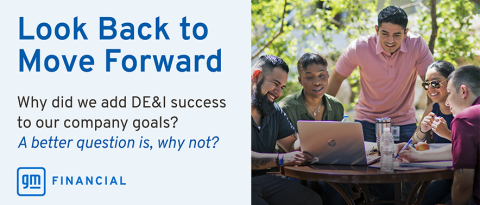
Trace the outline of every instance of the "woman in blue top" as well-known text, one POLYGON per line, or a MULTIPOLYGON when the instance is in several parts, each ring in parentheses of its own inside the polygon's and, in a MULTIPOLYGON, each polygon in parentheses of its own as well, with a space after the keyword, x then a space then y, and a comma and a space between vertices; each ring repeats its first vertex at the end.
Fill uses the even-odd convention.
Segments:
POLYGON ((422 85, 426 91, 428 96, 432 99, 433 103, 429 104, 425 110, 424 117, 413 136, 412 135, 413 143, 427 140, 426 137, 427 132, 433 133, 431 140, 435 143, 451 143, 450 123, 454 119, 449 107, 445 105, 447 94, 446 88, 448 75, 454 71, 454 66, 448 62, 440 60, 433 63, 429 66, 425 77, 425 81, 422 85))
MULTIPOLYGON (((432 99, 433 103, 429 104, 425 111, 423 120, 421 122, 412 138, 414 143, 426 140, 426 133, 429 132, 433 135, 431 139, 434 143, 451 143, 451 137, 450 126, 453 116, 449 108, 445 103, 447 96, 446 86, 447 86, 447 76, 454 71, 454 66, 448 62, 439 60, 433 63, 429 66, 425 77, 425 81, 422 85, 426 91, 428 96, 432 99)), ((452 179, 446 180, 436 180, 431 183, 427 189, 422 202, 422 205, 427 205, 440 203, 445 204, 451 200, 451 193, 452 179)))

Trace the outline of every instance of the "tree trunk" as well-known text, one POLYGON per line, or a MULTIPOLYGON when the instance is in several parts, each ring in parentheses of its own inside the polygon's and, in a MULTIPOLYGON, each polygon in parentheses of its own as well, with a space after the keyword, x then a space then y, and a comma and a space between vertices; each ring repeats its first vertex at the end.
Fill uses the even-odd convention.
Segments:
POLYGON ((437 24, 436 6, 436 0, 430 0, 431 14, 432 22, 432 30, 429 42, 429 48, 433 56, 434 52, 435 40, 436 40, 438 27, 437 24))

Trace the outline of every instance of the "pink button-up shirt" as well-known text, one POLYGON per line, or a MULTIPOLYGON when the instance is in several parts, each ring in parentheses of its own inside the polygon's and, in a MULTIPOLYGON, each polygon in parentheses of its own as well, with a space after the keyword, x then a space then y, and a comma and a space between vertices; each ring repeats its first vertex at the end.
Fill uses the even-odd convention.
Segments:
POLYGON ((345 77, 349 76, 358 65, 360 72, 360 77, 361 89, 358 102, 355 108, 356 112, 355 119, 368 121, 374 123, 376 118, 387 117, 391 118, 392 125, 403 125, 416 123, 414 101, 414 90, 417 72, 421 76, 425 76, 428 66, 435 61, 425 41, 417 34, 408 35, 403 41, 398 51, 392 54, 384 51, 380 43, 376 34, 358 38, 349 45, 340 57, 335 66, 336 71, 341 75, 345 77))

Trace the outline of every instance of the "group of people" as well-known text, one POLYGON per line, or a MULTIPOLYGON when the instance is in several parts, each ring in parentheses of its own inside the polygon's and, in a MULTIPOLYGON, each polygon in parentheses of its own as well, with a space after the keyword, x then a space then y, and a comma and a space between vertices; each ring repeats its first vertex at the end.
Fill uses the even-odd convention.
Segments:
MULTIPOLYGON (((392 129, 399 149, 410 139, 415 143, 422 141, 441 143, 450 142, 452 144, 435 150, 417 151, 410 147, 399 153, 400 160, 417 161, 453 160, 454 180, 437 180, 429 185, 422 204, 448 203, 457 204, 480 204, 480 105, 480 68, 473 66, 466 66, 456 69, 451 63, 444 61, 435 61, 424 40, 418 35, 408 33, 406 12, 396 6, 388 6, 380 12, 374 34, 356 39, 346 49, 335 64, 335 69, 329 74, 327 60, 317 53, 306 53, 298 61, 297 67, 299 83, 303 86, 302 90, 288 96, 276 103, 287 83, 289 67, 281 58, 270 55, 261 56, 252 68, 251 88, 252 196, 252 204, 346 204, 343 198, 328 184, 320 182, 322 196, 293 180, 267 174, 267 169, 280 166, 302 165, 306 158, 301 151, 297 129, 297 120, 319 120, 342 121, 344 109, 340 101, 335 98, 342 82, 358 67, 360 72, 361 89, 356 109, 355 122, 361 122, 365 141, 376 142, 375 118, 390 117, 392 129), (417 127, 415 115, 414 92, 417 75, 423 80, 422 85, 430 99, 422 120, 417 127)), ((368 184, 369 191, 376 200, 393 200, 393 184, 368 184)), ((351 185, 344 184, 342 184, 348 191, 351 185)))

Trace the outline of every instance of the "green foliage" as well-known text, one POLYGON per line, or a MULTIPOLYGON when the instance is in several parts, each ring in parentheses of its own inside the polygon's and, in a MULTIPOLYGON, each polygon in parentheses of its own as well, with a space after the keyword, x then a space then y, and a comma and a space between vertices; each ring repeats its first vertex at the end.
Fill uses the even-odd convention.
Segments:
POLYGON ((361 86, 360 85, 360 74, 359 69, 355 69, 347 79, 351 87, 352 94, 352 98, 350 100, 351 104, 347 107, 345 107, 347 111, 350 108, 354 108, 355 105, 358 101, 358 94, 359 96, 361 86))
POLYGON ((251 26, 253 34, 251 40, 252 45, 259 48, 270 42, 280 30, 282 24, 281 20, 284 9, 285 1, 287 3, 283 32, 265 51, 265 53, 281 57, 289 66, 295 66, 297 60, 296 57, 298 52, 303 53, 313 49, 319 51, 325 47, 329 49, 334 49, 332 43, 332 34, 341 32, 346 33, 349 38, 355 38, 362 33, 373 27, 374 23, 369 20, 370 14, 374 14, 376 9, 377 0, 362 0, 358 1, 344 0, 334 0, 318 1, 290 0, 284 1, 278 0, 252 0, 252 13, 251 26), (310 35, 314 37, 320 35, 324 42, 322 45, 317 42, 308 42, 304 39, 310 35), (297 48, 299 41, 307 43, 311 48, 303 51, 298 51, 297 48), (344 19, 336 24, 334 18, 345 12, 348 17, 344 19), (292 37, 292 31, 301 32, 303 38, 297 39, 292 37), (293 20, 287 22, 289 14, 294 16, 293 20), (325 5, 321 8, 318 8, 319 5, 325 5), (370 25, 367 27, 362 25, 370 25))
MULTIPOLYGON (((434 48, 434 60, 443 60, 451 62, 456 66, 456 59, 460 57, 478 65, 478 62, 474 62, 474 48, 480 48, 480 37, 472 35, 473 31, 471 28, 473 16, 474 14, 478 14, 478 10, 475 9, 475 4, 467 0, 442 0, 437 2, 436 10, 438 30, 434 48)), ((428 43, 430 38, 432 28, 431 23, 432 21, 430 12, 425 7, 417 14, 420 18, 417 22, 419 25, 419 32, 422 36, 428 43)), ((429 0, 427 5, 430 9, 429 0)))
MULTIPOLYGON (((252 0, 252 11, 251 25, 252 31, 251 44, 258 49, 270 42, 279 31, 282 25, 281 21, 285 3, 287 2, 283 32, 270 46, 264 50, 265 53, 281 57, 289 65, 292 70, 296 69, 297 56, 307 52, 327 50, 331 52, 329 56, 335 63, 342 51, 337 51, 332 44, 332 34, 343 33, 347 35, 348 41, 355 39, 359 36, 372 33, 375 22, 371 22, 377 15, 377 0, 327 0, 323 1, 313 0, 308 1, 302 0, 252 0), (306 40, 308 36, 321 36, 323 43, 306 40), (308 49, 298 50, 299 44, 307 43, 308 49), (302 38, 294 38, 292 33, 300 33, 302 38), (335 20, 338 15, 343 16, 339 21, 335 20), (289 14, 293 16, 291 20, 289 14)), ((458 57, 464 58, 478 65, 478 62, 473 61, 475 48, 480 48, 480 40, 478 36, 474 36, 470 27, 472 23, 472 14, 478 14, 478 9, 469 0, 437 0, 437 16, 438 34, 435 44, 434 60, 445 60, 454 63, 458 57)), ((426 7, 416 7, 422 9, 417 13, 418 17, 419 30, 413 32, 422 34, 423 38, 428 42, 431 32, 431 15, 426 7)), ((352 108, 358 100, 358 94, 360 90, 360 76, 357 68, 348 78, 353 93, 350 106, 344 107, 348 109, 352 108)), ((291 72, 283 97, 301 89, 296 74, 291 72)), ((389 5, 391 1, 387 0, 384 5, 389 5)))
MULTIPOLYGON (((332 61, 337 62, 340 51, 336 51, 332 43, 332 34, 345 33, 349 39, 356 39, 360 34, 365 34, 372 29, 375 22, 371 22, 372 16, 376 16, 377 0, 361 0, 357 1, 345 0, 329 0, 323 1, 286 0, 287 4, 284 25, 283 29, 284 33, 274 40, 272 44, 264 50, 265 53, 281 57, 291 68, 296 68, 297 54, 327 49, 337 56, 332 61), (317 37, 319 34, 323 40, 323 44, 313 41, 307 41, 305 37, 310 36, 317 37), (303 50, 298 50, 298 43, 306 43, 309 47, 303 50), (334 20, 336 16, 343 14, 349 18, 344 18, 339 21, 334 20), (298 39, 293 37, 292 32, 300 32, 302 38, 298 39), (293 19, 287 18, 288 14, 294 15, 293 19)), ((251 42, 254 47, 259 48, 270 42, 280 30, 285 1, 279 0, 252 0, 251 23, 252 33, 251 42)), ((283 97, 287 95, 299 91, 301 87, 298 82, 295 73, 291 73, 283 97)))

